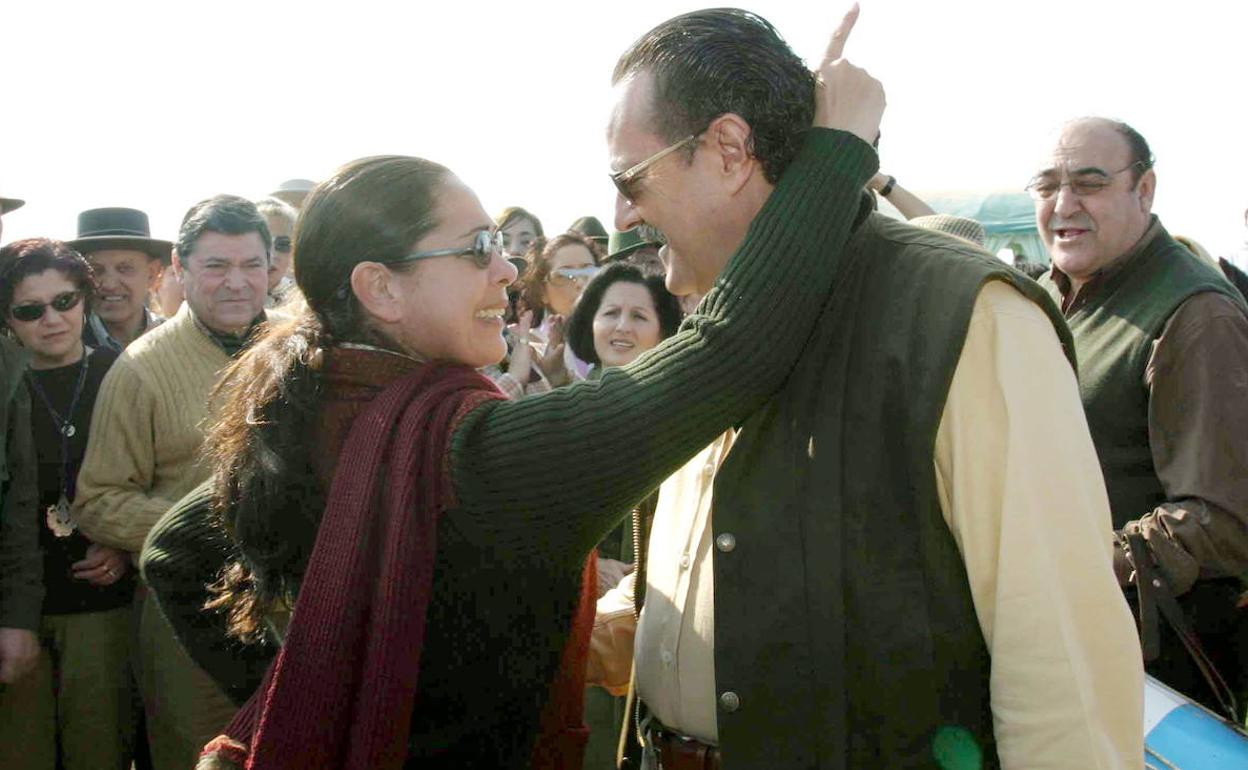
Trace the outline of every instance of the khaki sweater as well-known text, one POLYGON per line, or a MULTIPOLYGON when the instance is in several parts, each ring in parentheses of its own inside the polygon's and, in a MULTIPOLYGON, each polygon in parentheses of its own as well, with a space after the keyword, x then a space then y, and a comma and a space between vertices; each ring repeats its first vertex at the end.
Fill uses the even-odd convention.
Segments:
POLYGON ((209 395, 221 370, 231 361, 228 355, 195 321, 186 303, 171 320, 133 342, 116 362, 102 384, 93 418, 86 456, 78 478, 74 514, 81 531, 92 541, 135 553, 139 552, 149 529, 175 503, 209 476, 207 465, 198 462, 209 395))

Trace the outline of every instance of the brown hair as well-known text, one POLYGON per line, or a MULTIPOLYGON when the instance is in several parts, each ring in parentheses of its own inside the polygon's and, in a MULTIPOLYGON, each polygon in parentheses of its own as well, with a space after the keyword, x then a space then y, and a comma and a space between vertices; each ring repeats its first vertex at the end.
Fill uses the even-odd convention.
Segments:
POLYGON ((393 347, 373 330, 349 283, 356 264, 402 256, 436 225, 438 191, 449 172, 444 167, 416 157, 382 156, 358 160, 343 167, 311 192, 304 204, 296 237, 295 280, 308 306, 295 320, 273 327, 226 370, 212 397, 218 414, 204 443, 214 471, 214 513, 238 545, 240 559, 226 567, 206 608, 227 613, 230 634, 251 641, 263 635, 266 614, 277 604, 292 605, 312 550, 325 503, 325 491, 315 473, 311 455, 324 387, 319 369, 324 349, 338 342, 361 342, 393 347))
POLYGON ((546 309, 545 301, 543 297, 544 286, 550 275, 552 259, 556 252, 569 245, 582 245, 588 250, 595 265, 600 263, 602 255, 601 248, 589 238, 578 233, 568 232, 547 240, 536 239, 525 256, 528 262, 528 268, 519 281, 520 301, 520 312, 530 309, 533 313, 532 325, 536 326, 542 322, 546 309))
POLYGON ((544 233, 541 221, 537 217, 527 210, 518 206, 511 206, 502 210, 495 218, 496 227, 500 230, 504 229, 518 220, 522 219, 526 219, 533 225, 535 238, 544 238, 544 233))

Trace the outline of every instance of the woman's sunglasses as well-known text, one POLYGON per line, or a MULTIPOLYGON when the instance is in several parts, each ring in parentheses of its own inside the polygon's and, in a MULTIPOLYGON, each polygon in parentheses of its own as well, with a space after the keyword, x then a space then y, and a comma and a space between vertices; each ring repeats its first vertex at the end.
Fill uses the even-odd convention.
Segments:
POLYGON ((575 283, 583 287, 597 274, 600 268, 596 266, 588 266, 579 268, 559 268, 552 272, 547 280, 551 285, 560 286, 568 286, 575 283))
POLYGON ((486 230, 481 230, 475 235, 473 245, 469 247, 459 247, 412 253, 400 257, 378 261, 384 264, 390 264, 450 256, 467 258, 473 262, 478 268, 485 269, 489 267, 494 255, 504 253, 503 240, 503 235, 501 231, 490 232, 486 230))
POLYGON ((82 293, 78 291, 70 291, 56 295, 49 303, 30 303, 12 306, 9 314, 16 320, 29 323, 41 319, 44 315, 47 307, 51 307, 59 313, 67 312, 77 306, 82 299, 82 293))
POLYGON ((290 252, 292 248, 292 244, 291 237, 287 236, 278 236, 273 239, 273 250, 284 254, 290 252))

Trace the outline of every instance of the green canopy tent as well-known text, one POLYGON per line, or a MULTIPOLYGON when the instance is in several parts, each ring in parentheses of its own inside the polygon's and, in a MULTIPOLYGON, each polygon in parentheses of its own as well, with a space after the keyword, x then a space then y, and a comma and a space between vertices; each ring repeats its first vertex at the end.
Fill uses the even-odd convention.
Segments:
MULTIPOLYGON (((986 193, 959 192, 917 193, 919 197, 938 213, 960 216, 975 220, 984 227, 986 234, 985 249, 996 255, 1003 249, 1011 249, 1017 257, 1032 263, 1049 264, 1049 258, 1036 228, 1033 201, 1026 192, 999 191, 986 193)), ((882 213, 897 216, 895 209, 889 206, 882 213)))
POLYGON ((994 255, 1003 249, 1012 249, 1015 254, 1031 263, 1048 264, 1049 259, 1036 227, 1034 203, 1026 192, 965 193, 939 193, 920 196, 937 212, 965 217, 978 221, 984 228, 987 236, 985 248, 994 255))

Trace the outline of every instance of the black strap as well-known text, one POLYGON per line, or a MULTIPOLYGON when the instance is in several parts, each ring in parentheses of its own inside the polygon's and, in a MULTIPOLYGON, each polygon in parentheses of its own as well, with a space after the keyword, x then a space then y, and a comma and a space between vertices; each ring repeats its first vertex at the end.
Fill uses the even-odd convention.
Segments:
POLYGON ((1155 659, 1160 653, 1158 614, 1164 617, 1174 630, 1209 686, 1226 715, 1232 723, 1236 722, 1237 709, 1235 696, 1205 651, 1185 614, 1176 599, 1162 568, 1155 561, 1141 533, 1126 534, 1127 549, 1136 571, 1136 582, 1139 606, 1141 640, 1145 662, 1155 659))

